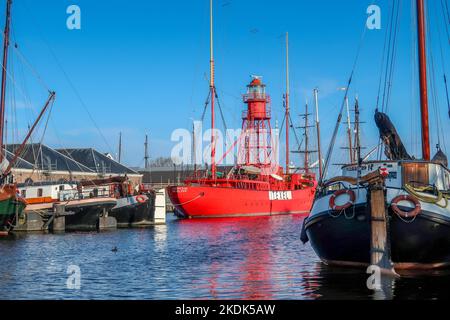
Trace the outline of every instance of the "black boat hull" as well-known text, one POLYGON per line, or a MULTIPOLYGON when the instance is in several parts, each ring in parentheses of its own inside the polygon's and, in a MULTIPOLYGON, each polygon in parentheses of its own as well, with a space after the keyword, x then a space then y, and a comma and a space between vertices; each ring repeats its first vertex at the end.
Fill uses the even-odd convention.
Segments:
POLYGON ((145 227, 154 225, 155 203, 155 194, 146 194, 147 200, 143 203, 131 201, 129 204, 115 208, 110 211, 109 216, 114 217, 117 221, 117 228, 141 227, 145 227))
POLYGON ((66 211, 74 213, 65 217, 65 230, 70 232, 71 231, 97 231, 99 228, 99 220, 101 216, 108 212, 116 205, 116 201, 108 200, 103 200, 105 201, 100 201, 84 203, 68 204, 66 206, 66 211))
MULTIPOLYGON (((306 233, 313 248, 322 261, 329 265, 360 267, 367 267, 370 263, 370 244, 371 226, 370 209, 365 205, 359 205, 346 211, 337 217, 326 211, 307 219, 305 226, 306 233)), ((410 223, 404 221, 390 210, 389 214, 390 222, 391 257, 396 269, 433 269, 450 267, 450 220, 442 216, 431 212, 423 211, 410 223)))

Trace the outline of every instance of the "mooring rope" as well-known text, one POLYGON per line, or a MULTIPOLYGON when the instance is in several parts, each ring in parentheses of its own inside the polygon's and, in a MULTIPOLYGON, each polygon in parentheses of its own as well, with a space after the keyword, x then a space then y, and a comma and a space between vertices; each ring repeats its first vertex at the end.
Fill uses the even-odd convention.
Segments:
POLYGON ((421 192, 424 193, 422 192, 430 191, 432 189, 429 187, 414 187, 408 184, 404 184, 404 188, 410 195, 415 197, 419 200, 426 203, 433 204, 434 204, 442 208, 447 208, 450 198, 450 196, 444 194, 440 191, 438 191, 438 193, 436 197, 427 196, 419 193, 421 192), (440 203, 443 199, 445 203, 445 205, 440 204, 440 203))
POLYGON ((200 194, 196 197, 195 198, 190 200, 183 203, 177 204, 173 204, 173 206, 177 207, 182 206, 195 201, 204 196, 204 194, 202 193, 200 194))

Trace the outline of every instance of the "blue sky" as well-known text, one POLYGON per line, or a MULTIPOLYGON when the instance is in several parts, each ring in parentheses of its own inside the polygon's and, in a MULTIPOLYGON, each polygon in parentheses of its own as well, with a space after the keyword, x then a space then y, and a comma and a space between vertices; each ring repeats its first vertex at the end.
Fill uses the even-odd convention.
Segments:
MULTIPOLYGON (((95 147, 104 152, 117 152, 118 136, 121 130, 124 136, 124 162, 132 166, 142 165, 144 135, 149 133, 152 158, 169 155, 174 143, 170 141, 172 130, 191 127, 191 118, 200 118, 208 89, 207 77, 209 65, 209 0, 180 1, 58 0, 15 0, 13 7, 13 22, 14 38, 21 52, 34 67, 19 69, 20 59, 13 56, 16 86, 10 85, 9 101, 15 100, 17 104, 17 128, 25 126, 44 102, 47 94, 31 70, 36 70, 48 86, 57 92, 57 98, 44 141, 53 147, 95 147), (66 25, 66 8, 74 3, 81 8, 82 30, 67 30, 66 25), (67 74, 89 111, 81 103, 62 70, 67 74), (33 113, 24 102, 26 96, 30 97, 33 113), (15 99, 10 92, 16 88, 15 99)), ((301 113, 306 99, 311 101, 312 90, 319 86, 323 137, 323 145, 327 146, 344 95, 338 88, 346 85, 350 73, 367 16, 366 9, 374 1, 364 0, 271 1, 265 0, 215 0, 216 83, 229 127, 240 127, 240 115, 243 108, 241 97, 252 74, 262 75, 272 99, 273 119, 283 121, 282 97, 284 89, 284 32, 290 33, 292 107, 296 118, 301 113)), ((412 76, 413 45, 411 23, 410 1, 403 0, 392 100, 389 113, 406 143, 409 151, 420 156, 417 87, 412 76)), ((382 8, 382 30, 367 31, 350 93, 351 100, 358 94, 362 110, 364 143, 371 147, 377 143, 377 133, 372 119, 376 100, 384 34, 390 9, 390 0, 375 1, 382 8)), ((444 131, 450 132, 441 71, 436 71, 440 113, 444 131)), ((436 70, 441 70, 438 37, 434 37, 436 70)), ((346 160, 342 150, 336 150, 335 162, 346 160)), ((443 47, 448 58, 448 41, 443 47)), ((450 151, 449 141, 444 146, 450 151)), ((2 0, 0 12, 4 13, 2 0)), ((432 134, 436 136, 434 124, 432 134)))

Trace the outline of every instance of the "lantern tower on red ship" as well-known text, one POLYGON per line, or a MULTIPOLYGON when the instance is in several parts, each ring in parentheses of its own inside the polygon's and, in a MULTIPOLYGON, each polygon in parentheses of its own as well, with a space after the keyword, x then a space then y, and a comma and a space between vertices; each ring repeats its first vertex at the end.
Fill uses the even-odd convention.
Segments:
POLYGON ((239 165, 254 166, 260 168, 269 168, 273 165, 272 134, 270 121, 271 117, 270 101, 270 96, 266 94, 266 87, 262 82, 261 77, 254 76, 251 82, 247 87, 247 93, 243 96, 243 100, 247 105, 247 109, 243 112, 242 119, 242 136, 239 154, 239 165))

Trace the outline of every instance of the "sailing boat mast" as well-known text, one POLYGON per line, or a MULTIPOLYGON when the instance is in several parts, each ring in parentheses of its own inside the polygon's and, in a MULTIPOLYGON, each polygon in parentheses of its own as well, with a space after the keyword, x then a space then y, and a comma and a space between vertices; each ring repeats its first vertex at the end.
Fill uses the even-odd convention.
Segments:
POLYGON ((145 167, 146 171, 149 167, 149 160, 148 143, 148 135, 145 136, 145 141, 144 146, 145 148, 144 153, 145 153, 144 155, 145 167))
POLYGON ((286 85, 285 104, 285 108, 286 130, 286 174, 289 174, 290 172, 289 168, 290 164, 290 149, 289 145, 290 116, 290 88, 289 65, 289 35, 287 31, 286 34, 286 85))
POLYGON ((122 153, 122 134, 120 131, 119 135, 119 139, 118 154, 118 163, 121 163, 122 153))
POLYGON ((7 68, 8 56, 9 42, 10 32, 11 12, 12 0, 7 0, 6 17, 5 27, 4 34, 4 39, 3 60, 1 92, 0 101, 0 163, 3 162, 4 137, 5 133, 4 131, 5 119, 5 111, 6 107, 5 104, 6 92, 7 68))
POLYGON ((305 151, 304 166, 304 170, 307 175, 309 172, 309 131, 308 133, 309 127, 309 121, 308 116, 309 118, 308 109, 308 102, 306 102, 305 107, 305 118, 304 116, 305 122, 304 134, 305 138, 305 151))
MULTIPOLYGON (((355 154, 353 157, 359 167, 361 164, 362 159, 361 154, 361 150, 360 127, 360 118, 359 101, 358 96, 355 101, 355 154)), ((353 152, 353 150, 350 151, 353 152)))
POLYGON ((417 0, 418 41, 419 61, 420 92, 421 108, 421 118, 422 140, 422 152, 423 160, 430 161, 431 157, 430 150, 429 121, 428 100, 427 77, 427 68, 426 45, 425 9, 424 0, 417 0))
POLYGON ((349 155, 349 159, 351 164, 355 163, 353 153, 354 153, 353 149, 352 140, 352 132, 350 116, 349 100, 347 96, 346 98, 346 102, 347 120, 347 129, 348 141, 349 155))
POLYGON ((216 163, 215 158, 216 154, 215 141, 215 94, 216 96, 215 87, 215 72, 214 67, 215 69, 214 59, 213 24, 213 0, 210 0, 210 84, 211 106, 211 170, 213 179, 217 178, 216 177, 216 163))
POLYGON ((319 181, 323 180, 322 179, 323 171, 322 156, 321 147, 320 128, 319 109, 318 94, 319 92, 317 88, 315 89, 314 90, 315 110, 316 116, 316 122, 317 142, 318 149, 319 169, 319 181))

